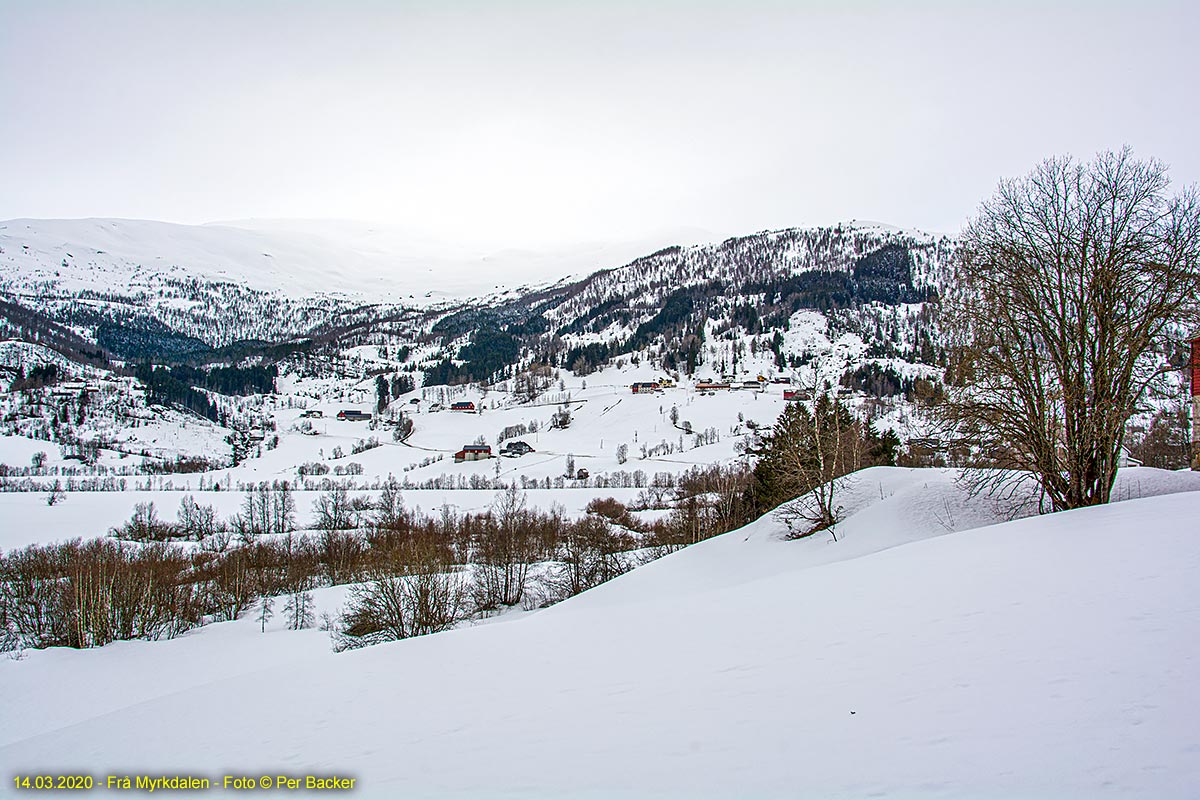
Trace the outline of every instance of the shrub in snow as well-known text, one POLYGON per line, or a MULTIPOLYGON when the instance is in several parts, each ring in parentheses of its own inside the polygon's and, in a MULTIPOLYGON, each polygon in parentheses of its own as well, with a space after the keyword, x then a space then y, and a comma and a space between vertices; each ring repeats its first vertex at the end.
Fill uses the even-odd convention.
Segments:
POLYGON ((333 625, 334 648, 340 651, 447 630, 470 615, 471 609, 469 580, 454 569, 452 555, 442 538, 431 535, 408 538, 403 544, 392 549, 369 571, 369 581, 351 588, 347 606, 333 625))
POLYGON ((53 485, 51 491, 47 497, 47 505, 52 506, 56 505, 66 498, 62 487, 61 481, 56 480, 53 485))

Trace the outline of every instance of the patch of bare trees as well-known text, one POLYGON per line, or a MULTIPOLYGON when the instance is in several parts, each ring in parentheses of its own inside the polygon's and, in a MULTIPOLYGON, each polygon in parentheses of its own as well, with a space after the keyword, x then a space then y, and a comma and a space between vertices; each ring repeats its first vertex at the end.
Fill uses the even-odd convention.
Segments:
POLYGON ((196 584, 188 578, 193 564, 178 547, 160 544, 140 547, 101 538, 84 542, 78 540, 48 547, 32 547, 10 553, 0 560, 0 618, 5 624, 5 639, 14 646, 41 648, 55 646, 84 647, 100 646, 116 640, 170 638, 200 623, 203 613, 203 598, 196 584))
POLYGON ((514 487, 501 493, 493 504, 491 518, 480 524, 474 554, 474 561, 476 565, 476 601, 479 608, 488 610, 520 603, 526 588, 526 581, 530 566, 537 560, 538 544, 535 525, 536 517, 526 506, 524 493, 514 487))
POLYGON ((288 483, 284 482, 273 484, 262 483, 249 486, 245 490, 241 512, 231 520, 231 528, 244 537, 287 533, 295 529, 295 499, 288 483))
POLYGON ((524 493, 514 487, 498 494, 492 508, 481 514, 457 514, 448 506, 435 516, 420 515, 405 508, 399 486, 390 481, 372 501, 335 489, 316 501, 309 534, 279 528, 285 506, 255 486, 233 523, 218 520, 213 509, 184 496, 177 524, 160 520, 151 504, 139 504, 128 522, 112 530, 112 538, 29 547, 0 556, 0 647, 99 646, 115 640, 168 638, 207 622, 235 620, 256 608, 261 628, 281 597, 284 625, 295 630, 315 624, 314 588, 353 583, 348 608, 333 622, 335 645, 342 649, 444 630, 471 615, 491 613, 514 605, 538 606, 564 599, 617 576, 645 560, 747 523, 747 472, 737 468, 693 469, 662 490, 671 511, 651 524, 642 523, 630 509, 612 498, 595 501, 583 519, 569 519, 559 510, 544 511, 527 507, 524 493), (261 519, 264 532, 231 539, 230 528, 249 529, 246 518, 261 519))
MULTIPOLYGON (((546 585, 551 600, 574 596, 620 575, 636 565, 629 553, 635 549, 637 540, 628 530, 610 524, 604 517, 590 515, 566 525, 559 540, 554 563, 547 576, 546 585)), ((622 507, 623 517, 629 513, 622 507)))
POLYGON ((216 534, 222 526, 213 505, 200 505, 190 493, 181 500, 177 516, 177 529, 179 534, 184 537, 201 541, 216 534))
POLYGON ((1187 406, 1183 403, 1176 401, 1167 404, 1155 412, 1146 427, 1132 427, 1128 444, 1130 455, 1146 466, 1173 470, 1189 467, 1192 447, 1190 440, 1191 428, 1187 406))
POLYGON ((142 542, 167 541, 175 536, 175 529, 171 524, 160 519, 153 502, 136 503, 131 518, 121 526, 111 529, 110 534, 113 538, 142 542))

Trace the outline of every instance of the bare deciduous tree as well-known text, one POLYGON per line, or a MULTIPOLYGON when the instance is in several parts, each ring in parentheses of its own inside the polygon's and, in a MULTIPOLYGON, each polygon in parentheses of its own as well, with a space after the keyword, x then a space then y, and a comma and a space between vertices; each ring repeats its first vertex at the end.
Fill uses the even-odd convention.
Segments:
POLYGON ((273 487, 270 509, 270 530, 275 533, 289 533, 295 529, 296 502, 289 483, 285 481, 273 487))
POLYGON ((299 630, 309 628, 313 626, 315 618, 314 603, 311 592, 307 591, 296 591, 289 595, 284 610, 288 628, 292 630, 299 630))
POLYGON ((110 535, 114 538, 140 542, 159 541, 165 541, 171 538, 174 532, 173 526, 160 520, 157 515, 157 511, 153 502, 136 504, 131 518, 121 526, 110 529, 110 535))
POLYGON ((177 515, 178 520, 177 527, 181 535, 200 541, 218 532, 220 525, 215 508, 211 505, 200 505, 191 494, 182 497, 177 515))
POLYGON ((523 596, 530 565, 537 557, 538 543, 530 524, 531 514, 527 508, 525 494, 514 485, 497 495, 490 514, 482 518, 476 550, 477 573, 476 584, 477 603, 481 609, 488 609, 519 604, 523 596))
POLYGON ((1154 351, 1196 317, 1200 289, 1200 199, 1193 187, 1171 197, 1166 166, 1157 161, 1137 161, 1127 149, 1103 154, 1085 165, 1068 158, 1048 159, 1024 178, 1004 181, 962 233, 954 280, 944 299, 943 320, 952 354, 948 399, 942 406, 952 435, 971 444, 989 465, 1007 469, 968 472, 974 489, 994 492, 1021 478, 1036 480, 1055 511, 1103 503, 1109 499, 1129 418, 1145 390, 1163 368, 1154 351))
POLYGON ((345 488, 339 486, 319 496, 314 502, 313 509, 315 518, 313 526, 318 529, 327 532, 346 530, 356 527, 355 511, 352 504, 350 496, 345 488))
POLYGON ((777 516, 798 537, 833 528, 842 512, 836 501, 843 477, 859 469, 886 461, 881 449, 882 441, 867 423, 860 420, 841 402, 826 392, 818 394, 811 411, 801 402, 790 403, 769 433, 761 435, 757 450, 761 457, 755 468, 755 489, 760 505, 769 508, 778 505, 777 516))
POLYGON ((265 633, 265 627, 266 623, 273 616, 274 606, 274 599, 270 597, 262 597, 260 604, 260 611, 259 615, 260 627, 260 632, 265 633))

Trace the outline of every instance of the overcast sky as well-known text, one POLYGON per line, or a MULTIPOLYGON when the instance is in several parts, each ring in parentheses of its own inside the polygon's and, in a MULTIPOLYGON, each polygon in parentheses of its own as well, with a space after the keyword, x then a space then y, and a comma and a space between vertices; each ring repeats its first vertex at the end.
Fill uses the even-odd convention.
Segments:
POLYGON ((1023 173, 1044 156, 1132 145, 1137 154, 1165 159, 1179 184, 1200 179, 1195 45, 1200 3, 1064 3, 866 2, 483 2, 65 2, 0 0, 0 218, 112 216, 195 223, 240 218, 341 218, 393 223, 429 235, 505 247, 630 238, 665 229, 701 228, 717 236, 855 218, 938 231, 955 232, 1001 177, 1023 173))

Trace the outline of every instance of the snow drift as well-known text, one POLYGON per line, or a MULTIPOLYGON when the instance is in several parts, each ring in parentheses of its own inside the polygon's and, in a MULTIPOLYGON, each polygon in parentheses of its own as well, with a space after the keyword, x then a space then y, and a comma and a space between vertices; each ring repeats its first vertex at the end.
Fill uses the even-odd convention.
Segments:
POLYGON ((0 666, 8 699, 0 710, 0 762, 29 773, 72 766, 100 774, 314 774, 355 775, 360 796, 625 797, 1189 797, 1200 779, 1200 745, 1194 733, 1200 702, 1192 683, 1200 665, 1199 492, 1147 496, 1189 488, 1184 478, 1147 470, 1139 498, 1102 507, 996 524, 993 511, 962 499, 945 472, 877 469, 858 475, 838 544, 825 538, 786 543, 771 518, 685 550, 567 602, 508 624, 486 625, 339 655, 295 645, 318 634, 259 634, 254 620, 210 626, 174 642, 107 647, 95 652, 42 651, 0 666), (287 656, 254 656, 287 642, 287 656))

